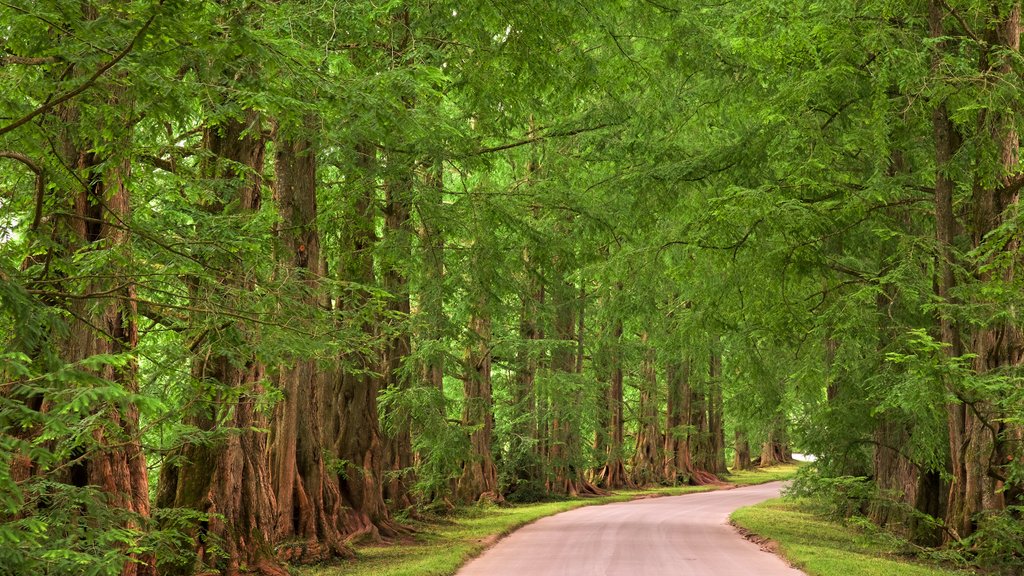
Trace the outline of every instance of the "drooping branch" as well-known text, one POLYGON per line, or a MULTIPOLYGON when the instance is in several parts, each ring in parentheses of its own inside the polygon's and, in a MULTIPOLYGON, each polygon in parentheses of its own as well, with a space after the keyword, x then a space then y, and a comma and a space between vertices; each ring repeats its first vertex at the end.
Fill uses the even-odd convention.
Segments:
POLYGON ((29 122, 36 117, 51 110, 57 106, 72 99, 92 87, 96 81, 130 53, 138 42, 145 34, 157 16, 155 11, 136 33, 124 48, 108 61, 94 71, 82 84, 58 97, 49 99, 41 105, 17 120, 0 128, 0 135, 10 132, 29 122))
POLYGON ((34 232, 38 227, 42 218, 42 213, 45 188, 45 173, 41 164, 36 162, 26 155, 18 152, 0 150, 0 158, 7 158, 18 161, 31 170, 36 176, 36 182, 34 212, 32 223, 30 229, 34 232))

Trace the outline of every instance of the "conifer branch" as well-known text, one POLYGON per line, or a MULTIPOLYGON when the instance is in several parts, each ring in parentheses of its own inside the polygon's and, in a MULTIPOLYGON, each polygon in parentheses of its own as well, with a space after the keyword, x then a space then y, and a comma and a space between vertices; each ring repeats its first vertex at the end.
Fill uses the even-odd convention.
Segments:
POLYGON ((20 162, 31 170, 36 176, 35 203, 34 214, 30 230, 34 231, 37 230, 42 218, 43 203, 45 191, 45 174, 41 165, 22 153, 11 151, 0 150, 0 158, 8 158, 20 162))
POLYGON ((29 122, 36 117, 77 96, 92 87, 98 79, 122 60, 132 51, 137 43, 146 33, 157 16, 157 12, 153 13, 123 49, 107 62, 94 71, 82 84, 58 97, 51 99, 14 122, 0 128, 0 136, 9 132, 29 122))

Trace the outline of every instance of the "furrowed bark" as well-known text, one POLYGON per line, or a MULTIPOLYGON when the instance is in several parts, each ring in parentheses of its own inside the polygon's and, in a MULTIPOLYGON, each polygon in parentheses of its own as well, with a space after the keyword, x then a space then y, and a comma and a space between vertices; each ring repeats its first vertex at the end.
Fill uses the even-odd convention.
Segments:
POLYGON ((355 166, 358 173, 358 192, 353 199, 348 218, 342 232, 338 270, 339 280, 351 287, 337 296, 337 314, 340 324, 354 323, 365 342, 365 347, 340 351, 338 371, 333 375, 322 399, 328 419, 325 426, 325 437, 330 441, 330 453, 335 458, 343 506, 342 533, 350 540, 362 537, 377 539, 395 536, 401 532, 393 522, 384 501, 383 489, 385 464, 384 447, 378 413, 378 395, 381 385, 377 344, 379 339, 376 303, 368 288, 376 285, 373 251, 377 243, 375 182, 377 170, 375 148, 369 142, 355 146, 355 166))
POLYGON ((639 416, 640 421, 632 463, 632 483, 638 486, 648 486, 661 480, 659 472, 663 470, 659 446, 661 442, 661 434, 659 428, 659 404, 657 378, 655 363, 655 351, 648 341, 648 334, 644 332, 641 336, 641 345, 645 348, 641 368, 639 416))
MULTIPOLYGON (((331 472, 325 460, 331 441, 324 433, 331 415, 325 411, 335 407, 333 402, 324 402, 326 377, 312 359, 296 358, 293 364, 277 368, 276 381, 285 398, 275 408, 271 439, 273 482, 278 508, 274 535, 279 559, 293 563, 321 562, 337 556, 352 556, 344 543, 344 507, 337 474, 331 472)), ((316 179, 317 167, 316 150, 309 139, 279 136, 275 143, 275 171, 274 196, 282 220, 277 233, 281 253, 278 258, 282 276, 288 278, 301 305, 313 310, 321 307, 319 293, 323 269, 319 235, 316 225, 317 212, 316 179)))
MULTIPOLYGON (((261 431, 269 427, 269 417, 257 410, 265 368, 253 356, 239 359, 235 344, 208 337, 192 362, 192 376, 201 388, 196 404, 185 417, 186 423, 219 438, 209 442, 184 444, 173 463, 165 464, 161 477, 161 506, 192 509, 207 515, 201 526, 194 528, 195 560, 166 566, 167 573, 184 574, 211 569, 229 576, 250 573, 283 576, 287 573, 275 560, 272 546, 278 507, 272 487, 267 434, 261 431)), ((265 143, 259 134, 262 121, 258 114, 249 110, 242 118, 232 118, 204 129, 204 145, 211 157, 203 168, 205 177, 216 184, 220 199, 205 208, 212 214, 229 214, 242 220, 259 209, 262 199, 262 172, 264 165, 265 143)), ((224 306, 224 302, 241 301, 253 288, 252 281, 241 275, 193 281, 191 292, 199 310, 224 306)), ((250 328, 240 319, 222 332, 233 338, 250 339, 250 328)), ((192 322, 199 326, 205 319, 197 314, 192 322)))
MULTIPOLYGON (((68 252, 98 250, 113 254, 113 273, 108 278, 89 280, 83 292, 104 295, 98 298, 75 298, 68 303, 71 319, 68 334, 60 339, 63 359, 73 364, 99 354, 131 354, 139 340, 135 284, 131 277, 130 234, 124 224, 130 220, 131 196, 129 188, 131 165, 127 156, 105 168, 91 147, 73 134, 73 126, 82 121, 79 110, 72 106, 61 106, 58 114, 65 128, 62 138, 62 153, 65 163, 81 175, 82 187, 72 193, 70 215, 57 219, 64 232, 60 235, 68 252)), ((150 514, 148 473, 140 439, 138 408, 130 403, 122 407, 108 406, 101 408, 107 423, 92 432, 93 446, 81 461, 70 466, 64 480, 76 486, 95 486, 108 495, 111 506, 134 513, 144 521, 150 514)), ((138 362, 132 357, 123 368, 106 365, 95 374, 133 394, 138 392, 138 362)), ((156 574, 156 559, 150 555, 128 554, 128 560, 121 572, 122 576, 148 576, 156 574)), ((122 89, 110 94, 110 103, 132 109, 122 89)), ((130 146, 131 134, 124 134, 114 145, 123 150, 130 146)), ((143 528, 133 520, 125 527, 133 529, 143 528)), ((47 410, 45 400, 39 409, 47 410)))

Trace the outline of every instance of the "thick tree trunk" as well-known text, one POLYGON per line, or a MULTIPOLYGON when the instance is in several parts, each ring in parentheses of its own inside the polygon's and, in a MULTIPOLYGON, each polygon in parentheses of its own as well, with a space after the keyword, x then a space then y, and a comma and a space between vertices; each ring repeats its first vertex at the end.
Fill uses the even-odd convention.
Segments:
POLYGON ((378 337, 376 316, 369 313, 377 307, 366 287, 375 285, 373 252, 376 242, 375 147, 365 143, 356 146, 355 155, 359 192, 352 200, 351 211, 343 228, 339 258, 339 281, 355 286, 337 297, 337 312, 342 323, 354 323, 367 342, 364 348, 341 351, 338 370, 320 398, 326 418, 324 436, 330 444, 330 453, 336 460, 338 480, 344 510, 342 532, 350 540, 365 536, 376 539, 398 535, 384 501, 383 486, 385 456, 379 419, 377 399, 380 383, 377 373, 379 362, 375 351, 371 351, 378 337))
POLYGON ((516 364, 513 387, 514 421, 513 436, 509 438, 508 457, 512 460, 506 465, 514 470, 514 482, 508 489, 509 493, 531 490, 531 486, 540 483, 542 474, 538 466, 543 457, 539 434, 540 419, 535 386, 539 366, 540 342, 543 338, 539 317, 545 298, 544 288, 538 272, 532 265, 529 250, 523 249, 523 263, 527 279, 525 291, 522 295, 519 322, 519 346, 516 352, 516 364))
POLYGON ((605 437, 603 448, 605 463, 594 476, 598 486, 608 489, 632 488, 633 485, 625 469, 623 452, 624 446, 624 413, 622 349, 623 322, 617 318, 613 323, 611 339, 604 356, 608 364, 606 368, 608 381, 606 390, 604 431, 605 437))
POLYGON ((689 416, 690 427, 692 431, 689 441, 692 452, 692 459, 694 467, 694 483, 700 485, 718 482, 719 478, 714 471, 715 467, 715 454, 712 444, 712 433, 709 427, 709 420, 708 416, 709 408, 707 385, 701 386, 691 386, 689 402, 690 409, 689 416))
MULTIPOLYGON (((1003 509, 1006 505, 1006 493, 1017 494, 1019 486, 1007 486, 1005 467, 1009 460, 1023 455, 1020 447, 1012 448, 1006 442, 1006 425, 993 399, 962 390, 955 381, 946 384, 958 401, 947 406, 952 475, 946 516, 947 538, 963 538, 974 530, 973 518, 979 511, 1003 509)), ((985 135, 995 146, 997 153, 988 173, 1000 172, 994 186, 980 169, 974 183, 968 225, 973 247, 978 248, 985 244, 989 233, 1000 227, 1008 211, 1014 209, 1019 199, 1011 181, 1019 175, 1019 141, 1011 117, 998 110, 983 108, 977 112, 976 130, 979 136, 985 135)), ((954 182, 944 172, 958 147, 958 139, 944 102, 940 102, 932 113, 937 167, 935 195, 936 230, 940 261, 937 293, 941 300, 951 303, 954 284, 952 246, 957 230, 953 207, 954 182)), ((1024 343, 1019 326, 1005 319, 996 319, 974 329, 969 350, 975 354, 974 371, 980 375, 1018 366, 1024 354, 1024 343)), ((990 85, 998 84, 998 76, 1012 73, 1011 59, 1002 52, 1020 53, 1020 2, 1002 6, 993 6, 993 17, 984 32, 985 41, 979 61, 979 76, 991 80, 990 85)), ((948 355, 957 356, 965 350, 957 329, 947 314, 940 314, 940 330, 948 355)), ((988 266, 992 261, 982 261, 974 272, 979 281, 1012 283, 1013 266, 994 272, 988 266)), ((932 38, 944 38, 944 5, 934 0, 929 5, 929 31, 932 38)), ((940 74, 945 42, 936 43, 932 64, 933 73, 940 74)), ((1017 240, 999 249, 1006 252, 1016 252, 1017 240)))
POLYGON ((748 470, 754 468, 751 458, 751 453, 750 446, 746 432, 737 427, 734 434, 734 457, 733 470, 748 470))
POLYGON ((724 405, 722 391, 722 360, 719 336, 714 336, 711 341, 708 388, 708 416, 707 421, 710 440, 710 463, 711 467, 708 471, 716 475, 728 473, 725 456, 724 405))
MULTIPOLYGON (((576 463, 583 444, 577 414, 572 413, 575 397, 568 402, 562 399, 549 399, 550 422, 548 458, 548 473, 547 489, 549 493, 574 497, 579 496, 608 494, 605 490, 597 487, 584 477, 584 470, 576 463)), ((577 312, 574 301, 575 287, 564 279, 552 293, 552 303, 554 310, 554 333, 559 342, 551 354, 551 369, 554 379, 576 377, 577 359, 574 348, 571 344, 576 342, 577 312)))
POLYGON ((661 436, 658 425, 659 417, 659 402, 655 358, 655 351, 648 341, 648 336, 645 332, 641 337, 641 343, 644 348, 644 355, 641 366, 639 416, 639 426, 634 454, 631 464, 632 472, 632 482, 637 486, 647 486, 661 480, 659 472, 663 471, 662 460, 659 451, 661 436))
MULTIPOLYGON (((123 225, 130 220, 131 207, 129 185, 131 166, 126 158, 106 168, 101 168, 99 158, 78 144, 73 136, 65 134, 63 145, 64 162, 81 175, 82 188, 73 194, 70 216, 59 220, 68 228, 62 236, 68 250, 108 250, 122 252, 128 257, 129 232, 123 225)), ((109 425, 94 430, 88 457, 69 466, 64 480, 79 487, 95 486, 109 497, 108 504, 146 518, 150 513, 148 474, 140 440, 138 408, 129 403, 122 407, 110 406, 101 409, 109 425)), ((67 335, 60 338, 63 359, 71 365, 101 353, 116 355, 130 353, 138 346, 138 332, 135 287, 128 264, 116 266, 106 278, 89 281, 83 292, 105 296, 74 299, 69 303, 71 320, 67 335)), ((133 394, 138 392, 137 362, 133 359, 122 367, 104 366, 96 375, 133 394)), ((122 570, 122 576, 148 576, 156 573, 154 557, 147 555, 129 554, 129 559, 122 570)), ((61 112, 62 119, 69 128, 79 121, 77 110, 67 106, 61 112)), ((130 145, 126 136, 116 145, 122 149, 130 145)), ((124 105, 115 94, 111 103, 124 105)), ((41 400, 38 408, 45 411, 47 402, 41 400)))
MULTIPOLYGON (((193 378, 205 388, 195 406, 184 421, 200 430, 212 434, 230 430, 224 439, 208 443, 189 443, 181 448, 179 464, 164 465, 161 478, 162 507, 192 508, 207 515, 207 520, 194 534, 196 553, 195 564, 176 565, 167 569, 173 573, 185 574, 210 569, 232 576, 247 572, 283 576, 287 573, 276 563, 271 547, 277 511, 270 475, 266 429, 270 422, 257 408, 265 368, 251 357, 241 361, 216 336, 207 335, 192 363, 193 378)), ((231 205, 241 217, 259 209, 262 195, 261 175, 264 162, 264 143, 258 135, 261 121, 257 114, 250 112, 242 119, 231 119, 204 130, 204 143, 212 158, 204 169, 206 177, 216 181, 224 192, 218 203, 208 206, 210 213, 223 213, 231 205)), ((215 282, 199 281, 192 290, 197 309, 208 309, 223 305, 219 300, 241 299, 253 286, 246 280, 224 277, 215 282)), ((218 331, 233 337, 246 338, 247 327, 240 321, 228 329, 218 331)))
MULTIPOLYGON (((412 252, 410 215, 413 187, 412 161, 402 158, 400 167, 390 167, 402 173, 387 180, 385 187, 385 241, 389 244, 390 252, 382 265, 385 290, 389 293, 386 309, 389 317, 384 346, 381 371, 386 389, 399 392, 409 390, 411 383, 405 363, 411 354, 411 337, 409 320, 411 308, 408 278, 404 266, 411 260, 412 252)), ((390 414, 392 425, 384 436, 385 460, 389 478, 384 485, 384 497, 393 511, 410 508, 413 504, 410 491, 414 462, 411 434, 411 421, 403 408, 390 414)))
POLYGON ((463 463, 463 472, 457 483, 456 495, 461 502, 475 502, 481 499, 502 500, 497 488, 498 476, 491 449, 494 425, 491 383, 491 323, 485 303, 479 303, 471 318, 469 330, 472 341, 467 346, 466 353, 464 383, 464 402, 462 424, 471 429, 469 459, 463 463))
MULTIPOLYGON (((273 484, 278 506, 275 540, 283 543, 276 551, 280 559, 293 563, 306 563, 323 561, 335 556, 352 555, 344 546, 342 500, 337 474, 330 472, 324 458, 328 453, 329 439, 325 437, 325 421, 331 416, 323 411, 333 404, 323 405, 325 380, 313 360, 299 358, 291 365, 278 368, 276 379, 285 399, 276 407, 272 427, 272 458, 273 484)), ((319 234, 316 227, 317 206, 316 191, 316 151, 310 141, 302 139, 278 138, 276 142, 274 194, 282 221, 277 232, 281 253, 278 259, 284 275, 293 281, 302 304, 313 310, 320 306, 319 289, 322 270, 319 234)))
POLYGON ((419 210, 421 219, 420 238, 420 245, 423 252, 423 277, 419 298, 423 323, 424 338, 429 348, 422 366, 422 378, 426 385, 443 393, 444 357, 443 341, 447 319, 444 311, 445 277, 445 262, 444 258, 445 244, 444 233, 440 225, 443 207, 443 171, 440 161, 426 181, 423 203, 419 210))
POLYGON ((759 467, 765 467, 792 462, 792 454, 789 448, 785 425, 782 419, 779 415, 769 431, 768 437, 762 444, 759 462, 759 467))
POLYGON ((665 445, 665 470, 662 476, 674 484, 702 483, 694 467, 691 443, 696 435, 693 425, 692 410, 693 391, 691 387, 691 365, 689 359, 670 362, 666 369, 666 377, 668 388, 665 445))

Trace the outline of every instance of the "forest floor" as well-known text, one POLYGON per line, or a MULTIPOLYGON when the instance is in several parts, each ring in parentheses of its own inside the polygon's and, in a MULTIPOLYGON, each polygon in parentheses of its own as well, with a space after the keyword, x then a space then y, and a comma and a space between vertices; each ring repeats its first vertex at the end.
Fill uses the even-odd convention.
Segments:
POLYGON ((784 498, 771 500, 738 510, 732 514, 731 521, 750 539, 761 544, 763 548, 777 553, 810 576, 965 576, 974 572, 948 569, 920 562, 906 543, 872 525, 830 519, 810 500, 784 498))
POLYGON ((465 563, 516 529, 544 517, 584 506, 621 502, 643 498, 666 496, 725 489, 792 478, 798 468, 797 464, 737 472, 728 476, 723 484, 704 486, 659 487, 650 489, 617 491, 611 496, 582 498, 558 501, 507 506, 483 505, 461 508, 448 515, 410 521, 409 525, 416 530, 415 536, 407 541, 387 544, 370 543, 357 545, 355 560, 296 569, 295 573, 304 576, 451 576, 465 563))

